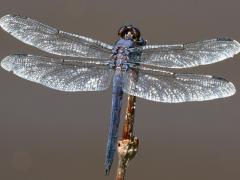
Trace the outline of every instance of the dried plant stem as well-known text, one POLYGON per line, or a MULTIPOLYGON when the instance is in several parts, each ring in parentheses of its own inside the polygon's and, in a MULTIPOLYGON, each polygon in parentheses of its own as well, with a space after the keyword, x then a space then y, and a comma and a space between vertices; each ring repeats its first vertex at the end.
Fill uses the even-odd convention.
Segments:
POLYGON ((122 140, 119 140, 118 143, 118 167, 117 171, 116 180, 124 180, 124 179, 126 172, 127 166, 130 160, 134 158, 138 150, 139 141, 138 138, 133 136, 133 132, 134 120, 135 111, 136 97, 134 96, 129 95, 128 98, 126 113, 123 129, 122 136, 122 140))

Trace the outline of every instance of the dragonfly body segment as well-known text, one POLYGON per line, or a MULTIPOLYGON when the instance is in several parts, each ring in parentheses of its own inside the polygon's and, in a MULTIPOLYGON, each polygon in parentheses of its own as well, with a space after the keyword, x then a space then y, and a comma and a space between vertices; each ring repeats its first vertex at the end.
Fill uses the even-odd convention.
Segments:
POLYGON ((2 68, 13 73, 18 76, 56 90, 73 92, 80 91, 99 91, 106 90, 112 82, 112 109, 105 164, 105 169, 107 174, 109 173, 116 147, 118 128, 119 124, 123 93, 125 93, 152 101, 168 103, 176 103, 196 101, 204 101, 232 96, 237 91, 232 83, 222 78, 215 76, 173 72, 162 68, 174 69, 195 67, 219 62, 232 57, 240 52, 240 44, 235 40, 228 38, 218 38, 181 44, 165 45, 146 45, 146 41, 144 41, 139 30, 132 26, 124 26, 120 28, 118 32, 119 40, 113 46, 106 43, 86 37, 65 32, 49 26, 27 17, 12 14, 4 16, 0 20, 0 27, 5 31, 24 43, 31 45, 41 50, 61 57, 48 57, 25 54, 15 54, 5 57, 1 62, 2 68))

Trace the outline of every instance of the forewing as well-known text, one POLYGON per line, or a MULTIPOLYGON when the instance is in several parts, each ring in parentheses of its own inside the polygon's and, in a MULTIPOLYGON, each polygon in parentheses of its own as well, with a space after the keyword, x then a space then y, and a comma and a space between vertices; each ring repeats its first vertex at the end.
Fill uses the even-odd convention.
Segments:
POLYGON ((166 71, 151 72, 140 70, 137 74, 132 70, 128 70, 124 75, 124 83, 123 91, 131 95, 154 101, 169 103, 177 103, 191 101, 203 101, 227 97, 232 95, 236 92, 234 85, 230 82, 224 79, 212 76, 205 75, 187 74, 178 74, 166 71))
POLYGON ((112 46, 104 43, 100 41, 94 40, 86 37, 68 33, 49 26, 41 23, 35 20, 17 15, 6 15, 0 19, 0 25, 5 31, 9 33, 16 38, 25 43, 36 47, 44 51, 54 54, 65 56, 78 57, 101 58, 110 58, 112 46))
POLYGON ((31 55, 17 54, 8 56, 1 61, 1 66, 6 70, 12 72, 18 76, 31 81, 39 83, 50 88, 62 91, 99 91, 107 89, 111 83, 112 71, 109 67, 108 62, 104 63, 103 61, 92 61, 89 59, 84 60, 60 59, 45 57, 31 55))
POLYGON ((150 65, 167 68, 185 68, 215 63, 231 57, 240 52, 240 45, 237 41, 226 38, 219 38, 215 39, 194 42, 192 43, 172 45, 149 45, 141 47, 131 49, 134 55, 131 60, 136 62, 140 62, 140 64, 150 65))

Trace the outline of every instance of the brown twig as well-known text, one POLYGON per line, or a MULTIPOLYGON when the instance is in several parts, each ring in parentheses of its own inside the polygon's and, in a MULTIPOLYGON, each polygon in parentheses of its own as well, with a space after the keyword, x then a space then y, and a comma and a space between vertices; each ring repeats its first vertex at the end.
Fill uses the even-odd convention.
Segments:
POLYGON ((118 143, 118 167, 117 171, 116 180, 124 180, 124 179, 126 172, 127 166, 130 160, 132 160, 135 156, 138 150, 139 141, 138 138, 133 136, 133 131, 134 119, 135 111, 136 97, 134 96, 129 95, 128 98, 126 113, 123 129, 122 136, 122 140, 119 140, 118 143))

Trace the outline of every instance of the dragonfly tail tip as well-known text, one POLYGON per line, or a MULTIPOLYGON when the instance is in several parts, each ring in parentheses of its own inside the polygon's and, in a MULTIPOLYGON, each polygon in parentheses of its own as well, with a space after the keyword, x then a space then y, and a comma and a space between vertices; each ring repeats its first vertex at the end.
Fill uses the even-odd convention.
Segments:
POLYGON ((111 169, 105 169, 105 176, 109 176, 110 170, 111 169))

